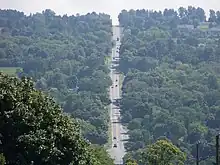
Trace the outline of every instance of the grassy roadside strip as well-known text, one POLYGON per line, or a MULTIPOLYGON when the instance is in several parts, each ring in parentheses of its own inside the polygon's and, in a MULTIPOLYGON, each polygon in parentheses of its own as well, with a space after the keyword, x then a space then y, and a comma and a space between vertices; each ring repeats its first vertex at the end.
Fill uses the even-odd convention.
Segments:
MULTIPOLYGON (((110 147, 111 149, 112 141, 112 130, 111 121, 109 121, 108 128, 108 141, 104 146, 104 147, 107 151, 110 147)), ((108 113, 110 117, 110 106, 105 107, 108 108, 108 113)))
MULTIPOLYGON (((112 141, 112 128, 110 119, 109 117, 108 130, 108 141, 104 146, 104 147, 107 151, 110 147, 111 149, 112 141)), ((106 56, 104 60, 105 60, 105 65, 109 66, 110 68, 111 62, 111 55, 107 56, 106 56)), ((110 118, 110 114, 111 108, 110 110, 110 105, 109 105, 107 106, 106 106, 108 113, 108 114, 110 118)), ((108 94, 110 92, 108 88, 108 94)))
POLYGON ((123 82, 125 77, 123 73, 120 73, 119 78, 119 82, 120 92, 120 96, 122 96, 122 90, 123 82))
POLYGON ((111 62, 111 56, 106 56, 104 60, 105 64, 105 65, 110 66, 111 62))

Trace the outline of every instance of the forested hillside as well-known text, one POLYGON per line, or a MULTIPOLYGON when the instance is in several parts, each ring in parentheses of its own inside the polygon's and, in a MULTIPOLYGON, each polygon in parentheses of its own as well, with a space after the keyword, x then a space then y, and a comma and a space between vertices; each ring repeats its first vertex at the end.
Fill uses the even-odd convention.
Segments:
POLYGON ((90 13, 86 15, 68 16, 67 15, 61 16, 56 15, 53 11, 49 10, 27 16, 22 12, 11 10, 0 10, 0 70, 12 74, 18 74, 19 77, 24 76, 32 77, 35 83, 37 88, 42 90, 51 95, 61 104, 65 112, 69 113, 80 122, 83 127, 82 134, 93 143, 99 144, 103 144, 107 142, 108 122, 109 120, 108 111, 106 107, 110 102, 107 89, 112 83, 110 77, 108 76, 109 70, 107 65, 109 54, 111 51, 111 29, 112 23, 109 15, 103 14, 90 13))
POLYGON ((82 137, 79 126, 75 119, 71 118, 63 112, 60 106, 51 98, 46 95, 41 91, 35 89, 32 81, 28 78, 22 78, 20 79, 0 73, 0 142, 0 165, 40 165, 85 165, 113 165, 113 161, 102 147, 94 145, 88 142, 82 137))
POLYGON ((187 154, 187 164, 192 164, 195 162, 196 148, 196 144, 200 139, 200 143, 199 151, 201 158, 213 157, 215 154, 214 141, 219 130, 220 122, 220 53, 220 12, 210 11, 210 17, 206 18, 204 10, 200 8, 191 7, 185 8, 180 7, 178 10, 170 9, 166 9, 163 11, 139 10, 123 10, 119 15, 120 25, 124 27, 122 42, 120 49, 120 70, 125 75, 121 104, 122 113, 124 122, 128 123, 129 133, 130 139, 126 147, 140 163, 144 158, 140 155, 145 149, 146 145, 150 144, 161 138, 168 138, 183 151, 187 154))

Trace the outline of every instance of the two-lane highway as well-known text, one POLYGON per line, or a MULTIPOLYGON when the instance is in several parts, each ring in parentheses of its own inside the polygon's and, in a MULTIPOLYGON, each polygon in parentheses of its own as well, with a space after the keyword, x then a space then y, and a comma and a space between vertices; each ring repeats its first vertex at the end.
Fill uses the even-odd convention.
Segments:
POLYGON ((120 122, 121 115, 120 113, 120 109, 119 105, 117 101, 118 100, 120 99, 120 76, 118 72, 117 74, 116 68, 118 67, 119 59, 119 48, 121 43, 120 42, 120 27, 116 26, 113 26, 113 40, 117 42, 116 43, 112 50, 112 56, 111 71, 110 75, 113 83, 111 87, 110 88, 110 98, 112 102, 110 106, 110 115, 112 130, 112 145, 110 149, 108 150, 110 155, 114 159, 114 163, 117 164, 123 164, 123 158, 126 152, 124 147, 124 143, 127 139, 127 135, 123 135, 128 132, 127 131, 122 125, 120 122))

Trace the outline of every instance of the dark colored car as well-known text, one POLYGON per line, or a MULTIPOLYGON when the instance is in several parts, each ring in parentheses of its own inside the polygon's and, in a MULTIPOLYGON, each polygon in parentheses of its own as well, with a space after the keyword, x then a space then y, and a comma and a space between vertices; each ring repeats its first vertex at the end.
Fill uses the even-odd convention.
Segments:
POLYGON ((116 139, 116 137, 112 138, 115 139, 116 139))
POLYGON ((116 83, 118 81, 116 78, 116 83))
POLYGON ((117 106, 120 106, 120 104, 119 100, 116 100, 115 103, 117 106))
POLYGON ((114 86, 117 87, 117 85, 114 86))
POLYGON ((116 148, 117 148, 117 144, 114 144, 113 147, 116 148))

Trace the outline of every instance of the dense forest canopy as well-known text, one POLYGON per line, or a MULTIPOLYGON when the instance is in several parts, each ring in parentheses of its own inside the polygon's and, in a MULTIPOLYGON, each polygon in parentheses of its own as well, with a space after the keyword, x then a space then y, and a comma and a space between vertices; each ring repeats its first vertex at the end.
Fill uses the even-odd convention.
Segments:
POLYGON ((65 112, 69 113, 83 125, 83 135, 91 142, 97 144, 105 144, 108 139, 108 123, 109 119, 107 106, 110 102, 107 89, 112 83, 110 77, 108 76, 109 70, 107 65, 112 44, 111 41, 111 29, 112 23, 109 15, 104 14, 90 13, 85 15, 69 16, 65 15, 61 16, 57 16, 52 10, 47 9, 41 13, 32 14, 27 17, 24 13, 13 10, 0 10, 0 70, 3 68, 20 68, 16 70, 20 77, 25 76, 32 77, 36 84, 36 87, 53 96, 62 106, 65 112))
POLYGON ((33 164, 40 165, 68 165, 72 164, 77 165, 112 165, 113 161, 109 157, 106 151, 101 147, 89 144, 83 137, 80 132, 80 128, 75 119, 70 118, 69 115, 64 114, 59 105, 52 99, 42 92, 35 89, 32 81, 28 78, 24 78, 20 79, 0 73, 0 142, 0 164, 3 165, 28 165, 33 164))
POLYGON ((220 110, 220 50, 220 12, 211 10, 209 18, 206 18, 203 8, 187 7, 189 8, 169 9, 162 11, 140 10, 123 10, 119 15, 120 24, 123 28, 123 33, 122 44, 120 48, 120 69, 125 76, 122 89, 122 99, 120 104, 124 122, 128 124, 130 140, 126 145, 127 150, 130 151, 126 157, 130 156, 137 160, 139 164, 146 164, 149 160, 144 161, 142 156, 146 149, 146 146, 161 138, 166 138, 176 145, 187 154, 187 164, 192 164, 195 162, 196 150, 196 144, 200 139, 199 151, 201 158, 210 158, 203 163, 208 165, 215 154, 215 135, 219 132, 220 110))
MULTIPOLYGON (((31 77, 35 83, 23 77, 21 80, 0 74, 0 102, 1 106, 0 125, 0 164, 29 164, 33 161, 39 164, 82 164, 109 165, 114 164, 102 146, 108 142, 108 127, 109 119, 108 106, 110 102, 108 89, 112 82, 109 76, 109 61, 112 45, 112 22, 109 15, 93 13, 73 16, 58 16, 51 10, 47 9, 41 13, 32 14, 28 16, 21 12, 13 10, 0 10, 0 70, 20 77, 25 76, 31 77), (61 108, 46 95, 52 95, 61 108), (100 145, 92 145, 84 139, 88 139, 91 143, 100 145), (64 115, 62 110, 71 115, 64 115), (42 90, 44 94, 33 87, 42 90)), ((220 125, 220 46, 220 12, 211 10, 208 17, 202 8, 189 6, 188 8, 181 7, 177 10, 167 8, 163 11, 145 10, 122 10, 118 17, 120 24, 123 28, 120 50, 120 64, 119 69, 125 77, 122 86, 122 98, 120 102, 122 117, 122 122, 127 123, 130 138, 126 145, 128 152, 124 159, 127 164, 154 164, 159 162, 165 164, 193 164, 196 156, 196 145, 199 140, 199 152, 203 165, 211 165, 215 154, 214 141, 220 125)))

